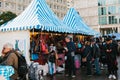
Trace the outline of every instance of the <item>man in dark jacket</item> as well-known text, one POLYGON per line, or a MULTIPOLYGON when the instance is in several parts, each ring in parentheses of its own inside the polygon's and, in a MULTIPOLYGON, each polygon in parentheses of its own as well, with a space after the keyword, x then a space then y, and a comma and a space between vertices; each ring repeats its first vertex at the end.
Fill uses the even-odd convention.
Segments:
POLYGON ((66 70, 67 68, 66 72, 66 76, 71 75, 72 75, 73 79, 75 76, 75 70, 74 59, 76 48, 75 44, 73 43, 75 42, 72 42, 70 37, 66 37, 65 40, 67 43, 66 47, 67 45, 67 52, 66 56, 67 56, 66 62, 65 66, 66 64, 66 70))
POLYGON ((107 38, 106 41, 106 43, 104 47, 106 49, 104 49, 106 54, 107 62, 108 69, 109 75, 108 79, 109 78, 112 79, 110 78, 116 79, 115 73, 116 71, 116 62, 115 64, 116 60, 116 54, 114 53, 115 47, 114 46, 111 42, 111 38, 107 38))
POLYGON ((96 75, 100 75, 101 73, 99 62, 100 54, 100 49, 98 45, 95 41, 96 40, 92 40, 91 43, 92 54, 94 59, 94 63, 96 71, 95 73, 96 75))
POLYGON ((87 58, 86 64, 87 70, 86 74, 89 76, 92 76, 92 59, 93 57, 91 51, 90 41, 86 41, 85 43, 85 47, 83 51, 83 52, 82 56, 83 54, 82 58, 87 58))

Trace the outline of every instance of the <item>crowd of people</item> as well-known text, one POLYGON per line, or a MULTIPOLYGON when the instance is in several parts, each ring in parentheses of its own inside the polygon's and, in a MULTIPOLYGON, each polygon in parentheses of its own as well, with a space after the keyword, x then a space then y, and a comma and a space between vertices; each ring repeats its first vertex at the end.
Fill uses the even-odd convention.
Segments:
MULTIPOLYGON (((72 37, 68 36, 64 38, 66 39, 60 42, 55 43, 55 44, 51 42, 48 44, 50 45, 46 44, 44 45, 46 45, 48 50, 47 50, 49 56, 54 54, 53 60, 50 59, 50 60, 47 58, 46 62, 48 60, 50 61, 48 62, 53 62, 56 66, 56 59, 57 61, 58 57, 56 57, 56 54, 60 52, 65 54, 65 75, 68 76, 72 76, 74 78, 76 74, 75 60, 76 54, 79 59, 79 63, 81 66, 79 67, 85 66, 86 68, 86 73, 89 77, 90 76, 94 73, 92 72, 93 64, 95 68, 95 72, 94 74, 99 75, 101 75, 102 71, 101 73, 101 65, 107 65, 108 73, 109 74, 108 78, 111 78, 116 79, 116 74, 118 69, 117 65, 118 65, 116 56, 119 55, 118 52, 119 51, 118 48, 119 47, 117 42, 111 37, 109 37, 109 36, 104 39, 104 41, 100 40, 102 39, 97 38, 93 38, 85 39, 87 40, 80 42, 82 41, 76 41, 74 42, 72 37)), ((43 52, 44 53, 46 50, 43 51, 43 52)), ((51 58, 50 56, 49 58, 51 58)), ((52 73, 53 75, 53 72, 52 73)))
MULTIPOLYGON (((75 58, 77 54, 77 56, 79 59, 79 63, 76 63, 81 65, 80 67, 86 66, 86 73, 89 77, 90 76, 94 73, 92 69, 94 64, 95 69, 95 73, 94 74, 99 75, 103 74, 102 73, 101 70, 101 66, 103 65, 107 65, 108 73, 108 78, 111 78, 116 79, 117 77, 117 71, 118 69, 117 64, 118 66, 117 60, 118 50, 119 47, 117 41, 116 41, 111 37, 107 36, 109 37, 104 38, 104 41, 98 38, 93 38, 85 39, 87 40, 80 42, 82 41, 73 41, 73 38, 70 36, 66 36, 64 40, 60 41, 61 42, 54 43, 50 41, 49 44, 45 43, 46 42, 42 42, 40 43, 44 43, 48 53, 47 55, 50 55, 46 58, 48 59, 43 61, 49 62, 49 66, 53 65, 53 64, 50 63, 54 63, 54 67, 55 66, 57 66, 57 62, 56 61, 58 58, 59 57, 55 55, 59 53, 60 52, 65 54, 65 75, 68 76, 72 76, 74 78, 76 74, 75 58), (55 57, 51 57, 51 54, 53 56, 55 57), (51 58, 52 58, 54 59, 52 60, 51 58)), ((42 44, 41 49, 42 53, 45 55, 47 54, 44 54, 46 50, 43 51, 42 44)), ((54 70, 51 74, 51 70, 50 68, 50 73, 51 75, 54 74, 55 71, 54 70)))
POLYGON ((92 38, 88 40, 87 40, 83 43, 79 43, 79 44, 83 45, 79 48, 78 43, 77 43, 73 43, 76 44, 76 50, 75 48, 72 41, 68 38, 66 38, 70 40, 66 40, 67 44, 67 46, 66 46, 68 50, 67 51, 66 55, 67 57, 65 65, 66 63, 66 70, 69 70, 69 73, 68 71, 67 76, 72 74, 72 77, 75 77, 75 69, 73 52, 78 54, 80 54, 81 58, 80 60, 81 67, 84 66, 86 66, 86 73, 89 77, 90 76, 93 74, 99 75, 103 74, 101 72, 101 65, 107 65, 108 74, 108 78, 111 79, 111 78, 116 79, 117 79, 117 72, 118 68, 117 66, 118 64, 117 59, 117 55, 119 55, 118 50, 118 44, 113 38, 108 36, 108 38, 107 36, 104 42, 103 42, 98 39, 92 38), (95 73, 93 73, 93 64, 95 68, 95 73), (71 64, 71 68, 70 66, 71 64))
MULTIPOLYGON (((65 54, 64 59, 65 60, 63 64, 65 64, 65 76, 71 76, 72 78, 76 77, 76 64, 75 62, 76 58, 76 56, 79 60, 77 63, 78 64, 80 64, 80 67, 77 67, 78 68, 86 67, 86 75, 90 76, 94 74, 99 75, 103 74, 102 73, 101 70, 101 66, 103 65, 107 65, 108 74, 108 78, 111 79, 111 78, 116 79, 117 79, 117 72, 118 68, 117 66, 118 64, 117 59, 117 55, 119 55, 119 46, 117 42, 111 37, 107 37, 103 40, 105 41, 101 41, 101 39, 97 38, 98 39, 94 38, 85 39, 87 40, 80 42, 82 41, 76 41, 74 42, 72 37, 70 36, 68 36, 63 39, 65 40, 60 41, 56 43, 49 41, 48 45, 43 39, 41 39, 33 37, 31 40, 30 54, 37 54, 38 58, 36 60, 32 60, 36 62, 36 61, 43 65, 46 63, 48 63, 49 73, 52 77, 56 72, 56 69, 55 69, 58 64, 57 60, 59 59, 58 54, 59 53, 65 54), (93 65, 95 68, 95 73, 93 73, 93 65), (42 58, 41 56, 42 54, 42 58)), ((18 76, 17 72, 18 64, 18 59, 16 55, 11 53, 15 53, 13 51, 13 45, 12 45, 9 43, 8 43, 3 46, 2 57, 3 57, 2 60, 1 64, 12 65, 15 69, 15 74, 12 76, 10 77, 15 80, 16 80, 18 76), (5 58, 7 57, 8 59, 5 58)))

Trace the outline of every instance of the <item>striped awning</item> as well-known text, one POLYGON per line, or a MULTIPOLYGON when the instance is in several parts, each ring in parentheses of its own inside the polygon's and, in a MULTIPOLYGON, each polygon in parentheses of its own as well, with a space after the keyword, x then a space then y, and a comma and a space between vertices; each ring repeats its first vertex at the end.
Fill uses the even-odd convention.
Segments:
POLYGON ((61 32, 65 33, 63 32, 70 33, 74 33, 74 30, 66 25, 60 20, 58 18, 51 10, 45 1, 46 0, 33 0, 30 4, 19 16, 12 20, 4 24, 0 27, 0 30, 4 32, 7 31, 23 30, 26 30, 34 28, 37 29, 41 29, 47 31, 61 32))
POLYGON ((63 20, 63 22, 67 25, 71 27, 71 28, 76 30, 76 33, 79 33, 87 35, 94 35, 99 33, 93 30, 86 24, 85 23, 82 19, 78 13, 74 8, 70 8, 63 20))

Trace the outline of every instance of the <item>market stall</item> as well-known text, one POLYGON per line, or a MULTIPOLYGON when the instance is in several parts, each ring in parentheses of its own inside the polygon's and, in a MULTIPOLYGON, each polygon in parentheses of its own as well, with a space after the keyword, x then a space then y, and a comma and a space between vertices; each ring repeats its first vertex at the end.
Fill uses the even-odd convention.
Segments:
POLYGON ((75 29, 79 34, 88 35, 94 35, 92 36, 96 35, 100 34, 100 33, 92 29, 86 24, 78 13, 74 8, 70 8, 66 15, 65 16, 63 20, 64 23, 69 26, 73 29, 75 29))
POLYGON ((69 27, 62 22, 57 17, 51 10, 46 3, 45 0, 33 0, 27 8, 20 15, 14 19, 6 23, 1 26, 0 27, 0 40, 1 38, 0 42, 1 46, 0 47, 0 53, 2 50, 2 46, 7 42, 9 42, 13 44, 14 46, 14 48, 19 48, 23 53, 26 58, 27 62, 30 63, 30 51, 29 53, 30 47, 30 31, 31 29, 35 29, 39 31, 53 32, 62 33, 74 33, 74 30, 69 27))

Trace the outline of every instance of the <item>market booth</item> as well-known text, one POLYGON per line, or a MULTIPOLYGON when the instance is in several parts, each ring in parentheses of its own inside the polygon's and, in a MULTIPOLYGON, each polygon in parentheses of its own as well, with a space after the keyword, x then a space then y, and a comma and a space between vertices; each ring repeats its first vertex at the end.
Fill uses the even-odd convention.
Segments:
POLYGON ((44 31, 47 32, 64 33, 74 33, 74 30, 69 27, 61 22, 50 9, 46 3, 45 0, 33 0, 30 5, 26 8, 24 12, 19 15, 19 16, 12 20, 4 24, 0 27, 0 40, 1 38, 0 42, 1 46, 0 47, 0 51, 2 51, 3 44, 6 44, 4 43, 9 42, 13 44, 14 46, 14 48, 19 48, 23 53, 26 58, 26 59, 29 65, 31 61, 30 60, 30 51, 29 53, 30 47, 30 39, 31 35, 29 34, 34 33, 34 30, 37 30, 38 32, 39 33, 44 31))
MULTIPOLYGON (((78 13, 74 8, 70 8, 65 16, 63 20, 63 23, 67 25, 73 29, 75 29, 78 33, 83 34, 81 35, 93 36, 100 35, 100 33, 96 31, 91 28, 86 24, 78 13), (81 32, 82 32, 83 33, 81 33, 81 32)), ((83 37, 85 36, 81 36, 83 37)), ((80 36, 80 38, 81 38, 81 37, 80 36)))

